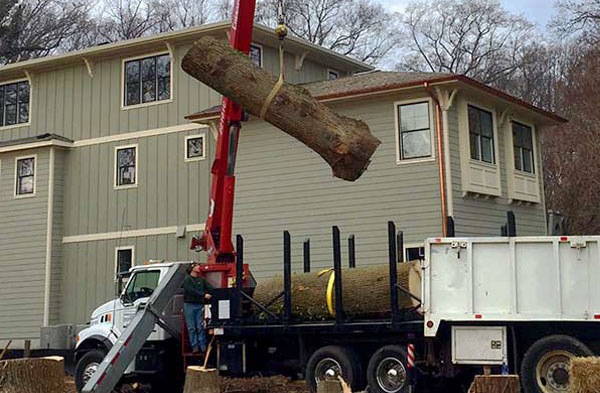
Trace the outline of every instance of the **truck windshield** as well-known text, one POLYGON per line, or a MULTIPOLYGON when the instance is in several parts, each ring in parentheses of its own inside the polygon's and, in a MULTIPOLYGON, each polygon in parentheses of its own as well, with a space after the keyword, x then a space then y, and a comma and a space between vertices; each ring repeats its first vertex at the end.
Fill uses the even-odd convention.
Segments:
POLYGON ((158 285, 160 271, 156 270, 151 271, 137 272, 129 281, 123 300, 126 302, 132 303, 141 298, 150 297, 158 285))

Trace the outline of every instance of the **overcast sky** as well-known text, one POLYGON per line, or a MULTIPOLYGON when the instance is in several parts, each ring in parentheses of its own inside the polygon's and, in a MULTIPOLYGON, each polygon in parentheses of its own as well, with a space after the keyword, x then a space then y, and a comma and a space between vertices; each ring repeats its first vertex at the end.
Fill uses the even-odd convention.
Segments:
MULTIPOLYGON (((554 13, 553 0, 500 0, 500 2, 505 8, 513 13, 524 14, 528 19, 537 24, 543 30, 554 13)), ((394 10, 400 10, 410 1, 406 0, 380 0, 388 8, 394 10)))

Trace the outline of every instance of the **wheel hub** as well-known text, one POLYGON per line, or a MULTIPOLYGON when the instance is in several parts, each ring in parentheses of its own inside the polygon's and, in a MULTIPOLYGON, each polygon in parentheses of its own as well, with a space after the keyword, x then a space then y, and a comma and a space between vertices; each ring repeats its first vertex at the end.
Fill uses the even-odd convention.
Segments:
POLYGON ((379 387, 381 389, 387 393, 395 393, 400 391, 404 387, 407 382, 407 372, 403 364, 399 359, 392 357, 384 358, 377 366, 376 371, 376 376, 379 387))
POLYGON ((324 380, 337 380, 338 376, 342 376, 342 368, 340 364, 335 359, 331 358, 325 358, 318 362, 315 368, 315 378, 317 383, 324 380))
POLYGON ((536 378, 537 384, 542 393, 564 393, 568 391, 569 383, 569 364, 574 355, 565 351, 556 350, 546 353, 538 362, 536 369, 536 378))
POLYGON ((97 370, 100 364, 96 362, 92 362, 87 365, 83 372, 83 376, 82 377, 84 384, 88 384, 87 383, 91 378, 97 370))

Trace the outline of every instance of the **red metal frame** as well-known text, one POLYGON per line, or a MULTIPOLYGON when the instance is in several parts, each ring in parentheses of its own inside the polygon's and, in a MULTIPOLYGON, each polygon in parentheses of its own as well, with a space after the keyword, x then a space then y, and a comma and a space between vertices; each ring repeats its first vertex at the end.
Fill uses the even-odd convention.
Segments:
MULTIPOLYGON (((209 212, 204 232, 201 237, 192 239, 191 249, 206 249, 208 256, 208 265, 221 265, 219 266, 205 266, 211 271, 223 271, 223 284, 228 283, 227 277, 235 277, 235 251, 232 241, 233 207, 234 198, 235 178, 234 174, 239 135, 243 113, 242 109, 225 96, 222 101, 220 122, 214 161, 211 170, 212 175, 209 212)), ((235 0, 229 38, 230 46, 248 55, 250 48, 254 19, 256 0, 235 0)))

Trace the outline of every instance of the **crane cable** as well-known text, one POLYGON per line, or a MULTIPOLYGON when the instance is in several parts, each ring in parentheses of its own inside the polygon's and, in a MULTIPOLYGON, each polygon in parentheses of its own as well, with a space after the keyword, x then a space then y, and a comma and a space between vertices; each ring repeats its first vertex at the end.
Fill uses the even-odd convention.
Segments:
POLYGON ((284 79, 284 53, 283 42, 288 33, 288 27, 285 25, 284 0, 278 0, 277 14, 278 23, 275 29, 275 34, 279 40, 279 78, 264 102, 261 110, 260 117, 265 120, 266 113, 272 102, 272 101, 283 85, 284 79))

